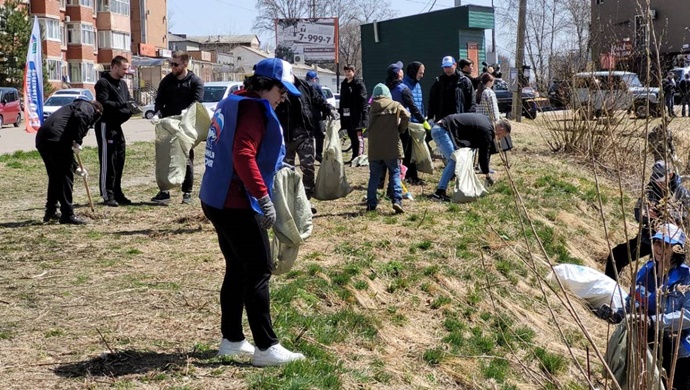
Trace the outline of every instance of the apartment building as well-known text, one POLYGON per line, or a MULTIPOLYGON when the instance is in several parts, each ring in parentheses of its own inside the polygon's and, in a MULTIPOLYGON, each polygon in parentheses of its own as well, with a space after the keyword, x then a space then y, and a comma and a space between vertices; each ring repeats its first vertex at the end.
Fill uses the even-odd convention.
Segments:
MULTIPOLYGON (((686 0, 650 0, 648 10, 645 4, 640 4, 626 0, 591 0, 591 36, 593 60, 598 61, 596 67, 606 69, 615 69, 640 71, 641 75, 645 74, 647 48, 653 53, 659 52, 662 70, 677 66, 690 65, 690 9, 686 0)), ((650 66, 655 69, 655 61, 651 61, 650 66)))
POLYGON ((170 57, 171 53, 168 49, 168 42, 167 29, 168 25, 167 16, 167 0, 130 0, 131 18, 131 52, 135 55, 146 57, 160 57, 165 58, 170 57))

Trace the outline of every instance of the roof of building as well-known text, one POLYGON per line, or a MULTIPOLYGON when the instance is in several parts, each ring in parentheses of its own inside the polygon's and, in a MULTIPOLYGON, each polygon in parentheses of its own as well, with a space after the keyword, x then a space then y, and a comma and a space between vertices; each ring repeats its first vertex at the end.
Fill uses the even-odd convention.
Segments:
POLYGON ((272 58, 275 56, 270 53, 266 52, 262 50, 246 46, 241 46, 237 47, 254 53, 265 58, 272 58))
POLYGON ((216 35, 194 36, 188 36, 182 40, 185 40, 200 43, 208 43, 231 44, 238 44, 247 43, 260 42, 258 36, 254 34, 244 34, 242 35, 216 35))

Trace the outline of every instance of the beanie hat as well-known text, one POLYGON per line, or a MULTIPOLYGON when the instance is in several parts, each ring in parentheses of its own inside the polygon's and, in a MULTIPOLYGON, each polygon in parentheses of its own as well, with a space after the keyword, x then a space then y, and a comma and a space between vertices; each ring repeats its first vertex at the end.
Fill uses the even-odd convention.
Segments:
POLYGON ((372 95, 373 97, 384 96, 390 98, 391 98, 391 94, 389 89, 385 84, 379 83, 374 87, 372 95))

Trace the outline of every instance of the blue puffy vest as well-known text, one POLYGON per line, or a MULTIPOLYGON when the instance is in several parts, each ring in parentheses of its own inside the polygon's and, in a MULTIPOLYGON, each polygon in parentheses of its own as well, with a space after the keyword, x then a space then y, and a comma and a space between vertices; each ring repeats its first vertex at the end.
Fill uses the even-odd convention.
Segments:
MULTIPOLYGON (((410 90, 414 101, 422 116, 425 117, 424 109, 422 89, 420 83, 406 75, 403 80, 403 82, 410 90)), ((415 123, 419 122, 412 116, 411 121, 415 123)))
MULTIPOLYGON (((245 99, 253 99, 236 95, 231 95, 218 104, 213 116, 206 143, 205 156, 205 170, 200 189, 200 198, 203 203, 214 208, 223 209, 225 204, 232 179, 235 177, 232 152, 237 124, 239 103, 245 99)), ((273 180, 277 170, 281 167, 285 153, 285 149, 282 128, 273 110, 266 99, 254 99, 263 104, 267 121, 266 128, 256 159, 259 170, 270 195, 272 195, 273 180)), ((262 213, 258 204, 258 200, 247 193, 252 209, 258 213, 262 213)))
MULTIPOLYGON (((405 104, 404 105, 402 94, 405 89, 409 89, 406 85, 401 82, 399 82, 394 88, 390 89, 392 100, 398 102, 404 106, 405 104)), ((409 107, 404 107, 407 108, 409 112, 409 107)))

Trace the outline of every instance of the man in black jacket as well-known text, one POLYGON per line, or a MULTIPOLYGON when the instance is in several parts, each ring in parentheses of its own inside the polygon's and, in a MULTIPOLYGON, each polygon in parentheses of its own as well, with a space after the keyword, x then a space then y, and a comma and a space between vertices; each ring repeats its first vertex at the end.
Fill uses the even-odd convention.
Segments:
POLYGON ((363 80, 355 78, 356 69, 350 64, 344 66, 345 80, 341 83, 340 96, 340 105, 339 110, 341 125, 341 129, 346 129, 352 145, 352 159, 353 159, 364 153, 364 145, 362 133, 364 129, 368 126, 368 100, 366 87, 363 80))
POLYGON ((443 201, 451 201, 445 192, 448 185, 455 172, 455 162, 451 157, 454 151, 460 148, 468 148, 477 149, 478 156, 481 173, 485 175, 487 185, 492 185, 494 182, 489 169, 491 146, 495 141, 503 138, 511 133, 511 123, 505 119, 499 120, 495 126, 486 115, 474 113, 463 113, 450 115, 438 121, 432 130, 432 136, 447 162, 436 190, 431 199, 443 201))
POLYGON ((681 113, 684 118, 686 111, 686 106, 689 106, 688 116, 690 116, 690 73, 686 73, 682 79, 679 84, 679 90, 681 98, 680 105, 681 103, 681 113))
POLYGON ((474 89, 471 80, 457 70, 457 65, 454 58, 450 56, 445 56, 442 61, 443 74, 437 77, 431 88, 429 96, 429 102, 428 117, 436 121, 453 114, 475 112, 476 106, 474 99, 472 97, 474 89))
MULTIPOLYGON (((276 113, 283 129, 286 147, 285 163, 294 165, 296 154, 299 158, 305 192, 309 200, 313 196, 315 177, 314 163, 315 159, 314 144, 314 135, 319 130, 319 119, 323 117, 334 117, 334 108, 327 103, 321 91, 317 89, 310 83, 294 76, 294 84, 301 93, 299 97, 290 95, 275 109, 276 113)), ((312 205, 312 213, 317 212, 312 205)))
MULTIPOLYGON (((173 70, 161 80, 156 97, 154 110, 157 114, 153 119, 154 124, 160 118, 176 115, 180 115, 183 110, 188 108, 193 103, 202 101, 204 93, 204 82, 196 75, 187 69, 189 62, 189 55, 183 51, 178 51, 172 57, 171 65, 173 70)), ((194 150, 190 149, 186 167, 185 177, 181 189, 183 193, 182 204, 192 204, 191 194, 193 186, 194 176, 193 166, 194 162, 194 150)), ((160 190, 151 200, 157 203, 166 204, 171 200, 169 191, 160 190)))
POLYGON ((37 149, 45 164, 48 175, 48 185, 46 209, 43 221, 47 222, 53 219, 59 219, 60 224, 85 224, 83 220, 74 215, 72 202, 73 182, 75 170, 82 176, 86 176, 86 170, 77 169, 73 154, 80 152, 83 138, 101 115, 103 108, 99 102, 82 100, 78 99, 72 103, 62 107, 52 114, 39 129, 35 139, 37 149), (56 206, 59 201, 61 214, 57 213, 56 206))
POLYGON ((472 83, 472 85, 475 90, 478 88, 480 81, 480 77, 473 77, 472 74, 475 65, 473 61, 469 59, 463 58, 458 61, 458 67, 464 76, 465 75, 472 83))
POLYGON ((102 118, 96 123, 95 129, 99 152, 100 174, 100 193, 104 200, 104 205, 116 207, 121 204, 128 205, 132 203, 122 192, 121 183, 125 160, 125 139, 121 125, 131 117, 132 113, 130 96, 127 84, 123 78, 129 69, 129 64, 127 58, 120 56, 115 56, 111 62, 111 70, 98 80, 95 86, 96 100, 102 104, 104 109, 102 118))

